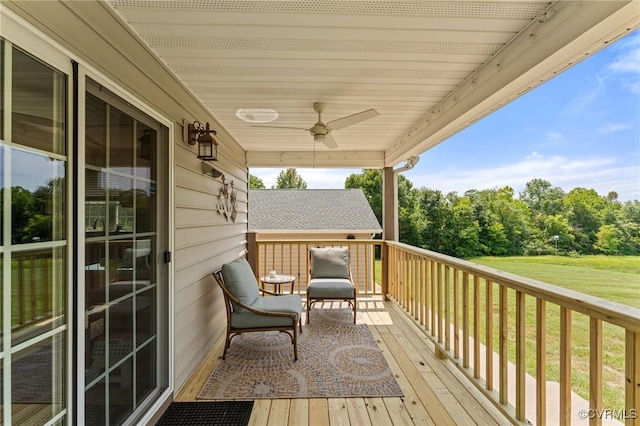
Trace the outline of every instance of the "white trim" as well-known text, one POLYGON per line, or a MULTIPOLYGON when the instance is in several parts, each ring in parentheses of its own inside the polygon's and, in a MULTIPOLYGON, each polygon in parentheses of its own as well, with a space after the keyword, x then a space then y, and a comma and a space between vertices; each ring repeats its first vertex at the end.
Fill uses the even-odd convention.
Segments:
POLYGON ((69 52, 53 41, 42 32, 38 30, 27 21, 0 3, 0 36, 11 42, 17 47, 40 60, 49 66, 55 68, 69 76, 73 75, 69 52), (28 45, 28 50, 24 49, 28 45))
MULTIPOLYGON (((11 297, 2 297, 2 319, 3 317, 1 348, 6 355, 2 361, 3 379, 1 385, 3 389, 9 389, 11 385, 11 352, 10 348, 11 334, 11 297), (7 349, 6 342, 10 342, 7 349)), ((3 295, 12 295, 11 280, 11 262, 7 259, 6 254, 2 254, 2 286, 1 290, 3 295)), ((12 79, 12 47, 11 43, 6 42, 4 46, 3 71, 0 75, 4 76, 5 81, 0 84, 9 83, 12 79)), ((5 188, 11 188, 11 149, 4 149, 2 161, 3 184, 5 188)), ((0 226, 3 226, 3 247, 11 246, 11 228, 10 221, 4 214, 0 226)), ((11 105, 10 90, 3 90, 4 101, 3 110, 10 111, 11 105)), ((4 133, 10 135, 12 131, 12 121, 9 117, 9 114, 5 114, 4 133)), ((11 407, 11 394, 3 391, 2 402, 3 407, 11 407)), ((11 191, 3 191, 3 206, 11 206, 11 191)), ((3 414, 3 424, 7 425, 11 424, 11 410, 4 409, 3 414)), ((3 24, 0 20, 0 29, 3 24)))
MULTIPOLYGON (((86 369, 84 351, 80 349, 86 347, 85 336, 86 332, 85 313, 85 302, 86 298, 85 285, 77 285, 77 298, 78 302, 77 311, 76 326, 78 338, 78 362, 76 366, 70 366, 78 370, 76 386, 76 398, 78 420, 85 418, 85 373, 86 369)), ((77 194, 82 194, 83 200, 86 193, 86 184, 85 164, 86 152, 84 143, 78 143, 78 154, 77 194)), ((77 100, 78 104, 78 117, 77 128, 79 141, 84 141, 86 137, 85 127, 86 123, 86 95, 79 95, 77 100)), ((78 260, 76 273, 79 281, 83 283, 85 274, 84 265, 86 241, 83 245, 78 242, 77 251, 78 260)), ((86 80, 83 67, 78 66, 78 94, 84 94, 86 88, 85 84, 86 80)), ((85 203, 78 203, 78 216, 75 221, 76 227, 85 217, 85 203)), ((84 240, 84 232, 78 232, 79 239, 84 240)), ((79 424, 82 422, 77 421, 69 424, 79 424)))

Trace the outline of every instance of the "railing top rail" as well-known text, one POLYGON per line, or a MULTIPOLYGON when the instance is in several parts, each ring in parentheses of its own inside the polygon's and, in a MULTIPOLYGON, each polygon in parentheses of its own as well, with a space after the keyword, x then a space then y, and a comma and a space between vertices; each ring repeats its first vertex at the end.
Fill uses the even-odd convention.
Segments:
POLYGON ((305 239, 262 239, 256 240, 256 244, 276 244, 291 243, 302 244, 331 243, 358 244, 377 244, 381 245, 385 242, 383 240, 375 239, 328 239, 303 238, 305 239))
POLYGON ((636 332, 640 332, 640 309, 553 285, 547 283, 505 272, 439 253, 392 241, 385 241, 388 245, 399 248, 405 251, 430 258, 462 271, 485 278, 513 289, 572 310, 636 332))

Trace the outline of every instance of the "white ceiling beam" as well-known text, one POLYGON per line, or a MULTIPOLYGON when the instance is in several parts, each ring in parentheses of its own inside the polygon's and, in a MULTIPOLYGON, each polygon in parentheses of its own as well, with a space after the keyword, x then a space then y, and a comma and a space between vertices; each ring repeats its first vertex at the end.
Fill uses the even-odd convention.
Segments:
MULTIPOLYGON (((319 151, 315 152, 305 151, 247 151, 246 160, 248 167, 264 167, 283 168, 290 167, 309 168, 313 167, 324 168, 380 168, 384 167, 384 151, 341 151, 333 150, 331 151, 319 151)), ((314 143, 310 137, 310 143, 314 143)))

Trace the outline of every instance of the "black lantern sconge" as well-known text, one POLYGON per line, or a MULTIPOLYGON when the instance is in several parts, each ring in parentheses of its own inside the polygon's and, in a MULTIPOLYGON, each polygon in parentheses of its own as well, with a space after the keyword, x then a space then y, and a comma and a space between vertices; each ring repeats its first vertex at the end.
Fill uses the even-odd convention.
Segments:
POLYGON ((204 127, 200 122, 196 121, 193 123, 189 123, 187 127, 187 142, 191 145, 198 144, 198 152, 197 157, 202 160, 215 161, 217 160, 217 149, 218 143, 212 136, 218 133, 210 128, 208 121, 204 127))

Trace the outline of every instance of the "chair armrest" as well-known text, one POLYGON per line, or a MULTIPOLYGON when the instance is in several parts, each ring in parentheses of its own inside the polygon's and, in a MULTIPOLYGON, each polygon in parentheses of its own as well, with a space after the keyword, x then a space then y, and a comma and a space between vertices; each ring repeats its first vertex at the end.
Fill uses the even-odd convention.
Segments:
POLYGON ((234 295, 229 292, 225 285, 219 272, 220 271, 215 271, 214 275, 226 298, 244 309, 253 313, 260 315, 271 316, 286 317, 290 317, 296 321, 296 313, 276 312, 270 312, 257 309, 245 304, 237 299, 234 295))

